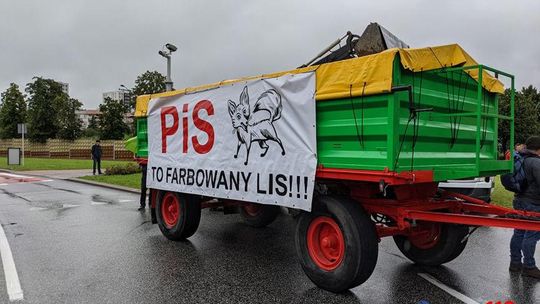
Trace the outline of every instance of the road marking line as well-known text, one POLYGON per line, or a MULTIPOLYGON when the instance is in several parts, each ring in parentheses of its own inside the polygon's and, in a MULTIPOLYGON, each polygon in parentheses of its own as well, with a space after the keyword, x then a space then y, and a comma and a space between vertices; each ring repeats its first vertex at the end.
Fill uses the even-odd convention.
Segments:
POLYGON ((0 183, 0 186, 5 186, 9 184, 6 183, 0 183))
POLYGON ((1 173, 0 175, 3 176, 5 176, 15 178, 27 178, 31 176, 20 175, 7 173, 1 173))
POLYGON ((31 211, 44 210, 48 208, 40 207, 31 207, 29 210, 31 211))
POLYGON ((69 208, 78 207, 81 205, 68 204, 64 204, 63 203, 62 208, 69 208))
POLYGON ((92 201, 91 204, 92 205, 106 205, 109 203, 99 202, 92 201))
POLYGON ((437 287, 441 289, 455 298, 467 304, 480 304, 480 303, 464 295, 452 288, 442 283, 432 276, 426 273, 418 273, 418 275, 437 287))
POLYGON ((23 300, 23 293, 13 258, 11 250, 4 231, 0 224, 0 251, 4 272, 7 290, 10 301, 14 301, 23 300))
POLYGON ((134 200, 126 199, 120 199, 119 202, 122 203, 127 202, 131 202, 134 200))

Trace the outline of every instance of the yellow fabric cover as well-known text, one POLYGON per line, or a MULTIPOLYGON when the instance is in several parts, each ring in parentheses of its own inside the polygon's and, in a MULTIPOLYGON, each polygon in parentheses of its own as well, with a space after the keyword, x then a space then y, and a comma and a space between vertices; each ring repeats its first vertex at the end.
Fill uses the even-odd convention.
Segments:
POLYGON ((382 53, 320 65, 316 70, 316 100, 324 100, 342 98, 351 96, 368 95, 381 93, 390 91, 392 84, 392 78, 393 62, 397 49, 383 51, 382 53))
MULTIPOLYGON (((403 67, 414 72, 432 70, 447 67, 462 66, 474 66, 478 64, 470 55, 457 44, 451 44, 442 46, 413 49, 400 49, 399 51, 401 62, 403 67)), ((504 94, 504 86, 500 81, 485 71, 482 72, 482 86, 490 92, 504 94)), ((478 80, 478 69, 471 69, 469 70, 465 70, 473 79, 478 80)))
MULTIPOLYGON (((170 92, 148 95, 142 95, 137 97, 135 117, 147 116, 148 103, 153 98, 183 94, 205 90, 227 84, 251 80, 278 77, 290 73, 294 74, 315 71, 316 75, 316 100, 323 100, 343 98, 353 96, 378 94, 390 91, 392 86, 393 64, 396 54, 400 54, 400 60, 403 67, 414 72, 427 71, 446 67, 478 65, 476 61, 471 57, 458 44, 412 49, 390 49, 380 53, 336 62, 287 71, 224 81, 170 92)), ((502 83, 487 72, 483 71, 482 86, 487 90, 494 93, 504 93, 504 87, 502 83)), ((478 69, 465 70, 473 79, 478 80, 478 69)))

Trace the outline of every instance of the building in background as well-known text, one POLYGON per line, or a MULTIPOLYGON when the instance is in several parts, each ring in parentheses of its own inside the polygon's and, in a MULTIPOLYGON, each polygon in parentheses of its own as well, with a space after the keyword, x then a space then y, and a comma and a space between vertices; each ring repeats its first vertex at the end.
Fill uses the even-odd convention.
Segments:
POLYGON ((88 110, 84 110, 76 111, 76 113, 81 121, 83 129, 88 128, 89 125, 92 118, 94 116, 97 120, 101 114, 100 110, 94 109, 90 109, 88 110))
POLYGON ((118 90, 116 91, 104 92, 103 95, 103 100, 104 102, 106 98, 109 98, 116 101, 122 102, 127 105, 129 105, 131 97, 130 92, 126 90, 118 90))
POLYGON ((62 87, 62 91, 66 94, 69 95, 69 84, 67 83, 62 82, 58 81, 59 85, 60 83, 62 87))

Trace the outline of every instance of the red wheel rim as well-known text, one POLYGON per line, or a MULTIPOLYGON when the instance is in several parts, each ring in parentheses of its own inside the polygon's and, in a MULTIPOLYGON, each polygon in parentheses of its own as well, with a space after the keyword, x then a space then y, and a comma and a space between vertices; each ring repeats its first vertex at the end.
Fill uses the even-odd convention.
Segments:
POLYGON ((254 217, 257 216, 261 208, 261 206, 257 204, 247 204, 243 206, 244 209, 247 214, 254 217))
POLYGON ((436 223, 421 223, 409 234, 408 238, 412 245, 418 248, 423 249, 429 249, 434 247, 438 243, 440 239, 441 229, 441 225, 436 223))
POLYGON ((173 228, 178 222, 180 214, 180 202, 178 198, 174 193, 169 192, 165 194, 162 200, 161 208, 161 212, 163 220, 167 228, 173 228))
POLYGON ((314 219, 309 225, 307 233, 307 246, 309 254, 314 263, 320 268, 326 271, 332 271, 339 267, 343 260, 345 252, 345 242, 341 229, 334 219, 325 216, 321 216, 314 219))

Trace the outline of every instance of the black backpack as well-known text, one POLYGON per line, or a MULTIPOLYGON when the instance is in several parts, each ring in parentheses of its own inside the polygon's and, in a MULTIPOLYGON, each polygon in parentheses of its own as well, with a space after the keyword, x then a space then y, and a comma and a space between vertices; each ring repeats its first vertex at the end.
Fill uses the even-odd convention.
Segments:
POLYGON ((528 185, 525 170, 525 159, 532 157, 536 157, 532 155, 519 153, 515 153, 514 158, 514 172, 505 174, 501 176, 501 182, 505 189, 512 192, 517 193, 521 193, 525 191, 528 185))

